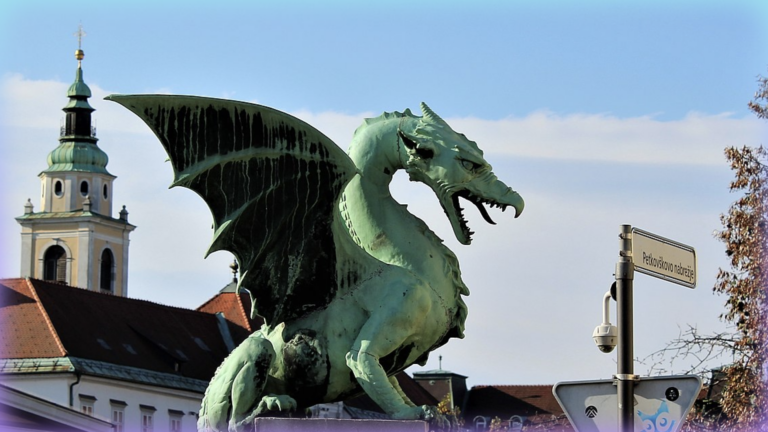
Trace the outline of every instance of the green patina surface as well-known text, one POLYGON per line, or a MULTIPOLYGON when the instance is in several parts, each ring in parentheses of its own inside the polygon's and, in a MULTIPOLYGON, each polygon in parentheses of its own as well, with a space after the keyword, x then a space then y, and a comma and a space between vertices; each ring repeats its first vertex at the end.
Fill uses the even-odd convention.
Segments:
POLYGON ((63 141, 49 154, 47 159, 49 166, 44 172, 70 171, 77 171, 101 173, 110 175, 106 168, 108 161, 108 155, 94 143, 78 141, 63 141))
POLYGON ((457 258, 425 224, 392 198, 388 187, 396 171, 405 169, 411 180, 427 184, 435 193, 460 243, 469 245, 472 234, 463 215, 460 198, 477 206, 486 222, 493 223, 484 206, 514 207, 516 217, 523 209, 523 198, 495 177, 479 146, 454 130, 423 103, 421 116, 396 112, 366 120, 355 133, 347 155, 319 131, 292 116, 266 107, 233 101, 185 96, 142 95, 109 97, 136 113, 152 128, 167 151, 175 173, 174 186, 190 187, 206 201, 214 217, 214 239, 209 251, 228 250, 234 254, 240 266, 239 288, 248 289, 254 301, 253 313, 264 317, 266 324, 232 352, 217 371, 206 392, 198 426, 200 430, 247 430, 255 417, 340 400, 364 391, 393 418, 445 421, 433 407, 415 406, 403 393, 392 376, 414 363, 424 364, 429 353, 453 337, 462 337, 467 309, 462 297, 470 293, 462 279, 457 258))
POLYGON ((97 144, 94 129, 91 128, 91 113, 95 111, 88 101, 92 94, 90 89, 84 81, 82 68, 78 65, 74 82, 69 87, 67 93, 69 100, 63 109, 67 115, 66 126, 62 127, 62 132, 59 145, 49 153, 47 160, 49 166, 43 173, 64 172, 90 172, 111 175, 107 170, 108 156, 97 144))

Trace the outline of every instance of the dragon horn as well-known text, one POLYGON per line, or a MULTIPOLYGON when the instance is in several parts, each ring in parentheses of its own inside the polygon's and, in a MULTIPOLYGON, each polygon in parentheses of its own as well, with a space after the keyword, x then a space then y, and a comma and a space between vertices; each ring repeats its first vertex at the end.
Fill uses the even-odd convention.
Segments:
POLYGON ((423 102, 421 102, 420 107, 423 114, 423 117, 429 120, 434 122, 446 124, 446 122, 439 116, 435 113, 423 102))

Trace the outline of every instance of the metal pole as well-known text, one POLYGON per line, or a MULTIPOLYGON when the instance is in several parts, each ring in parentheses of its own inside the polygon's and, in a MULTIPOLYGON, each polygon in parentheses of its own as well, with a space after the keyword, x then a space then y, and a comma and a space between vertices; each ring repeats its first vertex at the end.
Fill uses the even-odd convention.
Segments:
POLYGON ((634 432, 634 382, 636 378, 634 374, 633 331, 633 290, 634 268, 632 257, 632 225, 621 225, 620 232, 620 257, 615 271, 616 285, 617 316, 618 338, 617 388, 619 423, 619 432, 634 432))

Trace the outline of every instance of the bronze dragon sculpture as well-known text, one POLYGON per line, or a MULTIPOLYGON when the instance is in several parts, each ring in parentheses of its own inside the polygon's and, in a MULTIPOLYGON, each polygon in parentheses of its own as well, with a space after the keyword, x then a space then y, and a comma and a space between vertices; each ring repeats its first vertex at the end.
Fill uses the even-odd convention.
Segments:
POLYGON ((523 210, 523 199, 496 177, 477 145, 456 131, 422 102, 420 118, 407 110, 368 119, 357 129, 347 155, 327 137, 299 119, 267 107, 234 101, 187 96, 146 95, 126 96, 116 95, 108 97, 133 111, 147 123, 165 147, 174 171, 174 185, 192 189, 204 199, 213 214, 215 234, 209 251, 228 250, 236 256, 240 270, 239 286, 251 292, 254 313, 264 318, 266 324, 237 347, 220 366, 205 393, 198 425, 199 430, 243 431, 257 416, 340 400, 365 392, 394 419, 441 419, 434 407, 414 405, 403 393, 393 375, 416 363, 424 365, 430 352, 454 337, 462 338, 467 309, 462 297, 469 294, 460 274, 457 258, 430 229, 390 195, 389 185, 396 171, 405 168, 411 180, 425 183, 435 192, 460 243, 469 244, 472 238, 459 199, 475 204, 486 221, 493 223, 484 206, 515 207, 515 217, 523 210))

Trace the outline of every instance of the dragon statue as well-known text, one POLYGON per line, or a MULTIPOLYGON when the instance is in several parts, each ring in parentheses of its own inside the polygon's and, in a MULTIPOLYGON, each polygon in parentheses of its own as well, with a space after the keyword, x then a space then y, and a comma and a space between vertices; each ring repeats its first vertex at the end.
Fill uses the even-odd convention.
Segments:
POLYGON ((323 134, 301 120, 271 108, 242 102, 189 96, 157 95, 115 95, 107 97, 134 112, 152 128, 167 152, 175 174, 172 186, 188 187, 203 198, 213 214, 215 235, 208 253, 224 249, 233 253, 240 267, 239 287, 252 293, 253 314, 264 318, 265 324, 234 349, 218 369, 205 393, 198 423, 199 431, 244 431, 256 417, 344 399, 364 392, 393 418, 445 421, 432 406, 415 406, 401 390, 394 375, 414 363, 425 365, 429 353, 455 337, 462 338, 467 309, 462 297, 470 293, 461 278, 457 258, 430 229, 390 195, 389 185, 396 171, 404 168, 412 181, 424 182, 435 192, 459 242, 468 246, 472 234, 463 215, 460 198, 475 204, 486 221, 494 224, 485 207, 514 207, 516 217, 524 209, 523 199, 495 176, 476 143, 455 132, 423 102, 421 118, 407 109, 366 120, 355 132, 348 155, 323 134))

